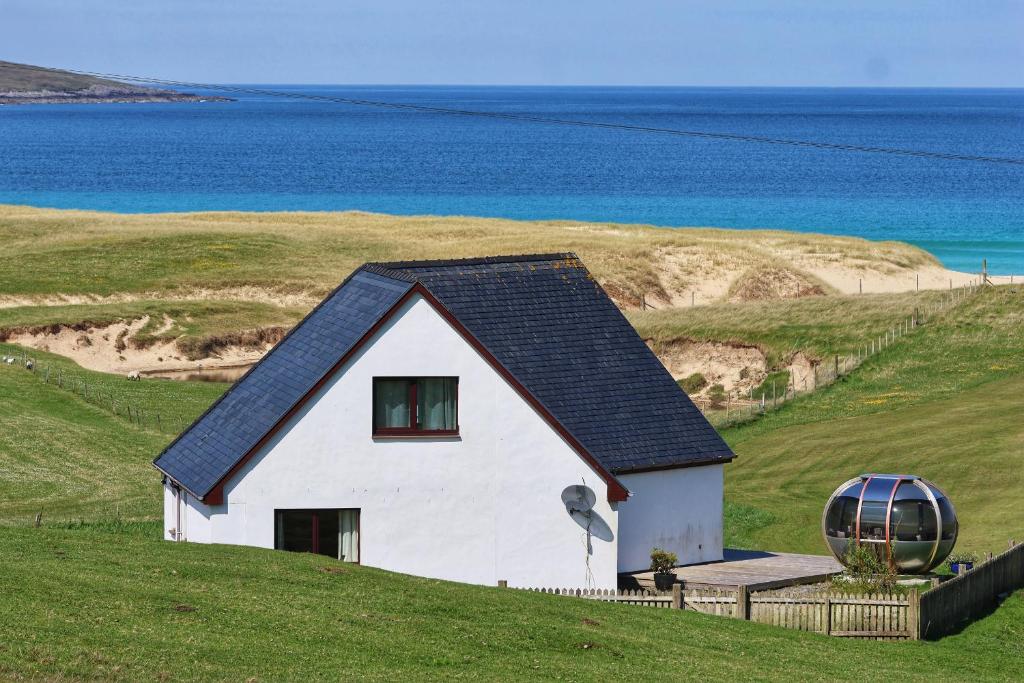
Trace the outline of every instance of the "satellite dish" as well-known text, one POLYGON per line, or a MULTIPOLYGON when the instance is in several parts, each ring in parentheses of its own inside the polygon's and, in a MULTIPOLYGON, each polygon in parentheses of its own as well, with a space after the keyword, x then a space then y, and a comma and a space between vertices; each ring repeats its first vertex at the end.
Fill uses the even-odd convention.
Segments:
POLYGON ((565 488, 561 495, 561 499, 570 515, 577 513, 586 513, 590 511, 596 503, 596 495, 593 490, 584 485, 572 485, 565 488))
POLYGON ((597 501, 596 493, 590 488, 584 485, 573 485, 565 488, 560 496, 569 516, 586 532, 588 553, 592 552, 591 537, 595 537, 601 540, 610 541, 614 539, 614 535, 610 527, 593 508, 597 501))

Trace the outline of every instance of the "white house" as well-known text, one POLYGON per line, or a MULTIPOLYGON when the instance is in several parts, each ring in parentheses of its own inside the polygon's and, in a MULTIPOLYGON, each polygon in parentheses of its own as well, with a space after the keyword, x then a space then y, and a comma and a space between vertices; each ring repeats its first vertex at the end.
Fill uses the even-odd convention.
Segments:
POLYGON ((164 477, 166 539, 182 541, 237 544, 317 553, 399 572, 481 584, 614 588, 619 573, 646 569, 653 545, 676 552, 682 564, 722 560, 722 470, 733 454, 573 254, 364 265, 349 277, 154 461, 164 477))

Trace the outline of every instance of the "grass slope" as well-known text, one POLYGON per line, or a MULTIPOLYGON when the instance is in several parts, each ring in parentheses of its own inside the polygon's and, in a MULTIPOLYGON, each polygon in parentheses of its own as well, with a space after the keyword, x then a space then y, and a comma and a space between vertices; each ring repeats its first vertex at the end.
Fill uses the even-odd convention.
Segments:
POLYGON ((323 295, 364 261, 467 257, 485 255, 576 251, 603 285, 627 299, 676 295, 705 280, 709 269, 719 266, 743 270, 760 263, 783 264, 799 272, 804 263, 836 263, 853 268, 907 273, 912 283, 913 269, 938 266, 931 254, 899 242, 876 243, 854 238, 780 232, 707 229, 671 229, 609 224, 583 224, 567 221, 521 221, 460 217, 405 217, 358 213, 220 213, 128 215, 0 206, 0 291, 7 295, 113 294, 246 287, 323 295))
POLYGON ((723 304, 653 311, 629 311, 627 317, 643 338, 653 340, 655 349, 681 341, 711 341, 757 346, 764 352, 770 365, 778 365, 798 351, 820 360, 835 355, 849 355, 913 314, 948 299, 948 293, 932 291, 916 293, 839 296, 723 304))
POLYGON ((1021 514, 1021 492, 1024 486, 1024 376, 981 385, 948 399, 854 417, 779 428, 734 445, 739 457, 727 469, 726 499, 762 511, 762 515, 734 513, 727 541, 749 547, 820 554, 826 550, 820 535, 821 512, 827 498, 840 483, 863 472, 896 472, 916 474, 935 481, 947 492, 956 507, 960 524, 958 548, 980 552, 1005 550, 1007 539, 1024 537, 1024 518, 1021 514))
POLYGON ((1024 316, 1024 294, 1015 287, 989 288, 873 358, 847 378, 819 392, 797 400, 751 424, 725 430, 725 437, 740 457, 727 469, 727 502, 743 506, 730 513, 737 524, 727 530, 732 542, 778 550, 823 552, 818 530, 822 505, 836 485, 865 471, 895 471, 916 474, 932 479, 950 494, 961 520, 961 547, 981 551, 1005 549, 1007 538, 1024 536, 1024 518, 1019 513, 1024 474, 1024 343, 1020 331, 1024 316))
MULTIPOLYGON (((1018 420, 1024 401, 1020 378, 1024 373, 1024 341, 1017 333, 1021 319, 1021 294, 1010 287, 988 290, 876 356, 845 380, 770 414, 754 423, 724 432, 740 457, 727 468, 727 543, 740 546, 822 553, 816 530, 823 501, 836 485, 867 469, 907 471, 936 480, 952 497, 962 517, 962 546, 983 551, 1002 548, 1009 535, 1024 536, 1024 523, 1013 513, 1024 479, 1024 459, 1020 445, 1024 435, 1018 420)), ((145 500, 156 478, 148 462, 171 436, 149 429, 141 430, 106 409, 87 404, 82 397, 41 383, 37 377, 19 369, 0 365, 0 409, 18 419, 0 436, 0 482, 14 493, 0 500, 0 520, 23 520, 41 507, 59 516, 102 517, 116 503, 124 516, 147 518, 157 514, 155 499, 149 508, 145 500), (109 507, 98 515, 89 481, 93 475, 106 482, 103 499, 109 507)), ((39 353, 40 364, 61 367, 90 383, 94 392, 114 394, 149 414, 160 412, 166 426, 187 423, 224 390, 222 385, 160 381, 127 382, 121 377, 83 371, 60 357, 39 353)))
POLYGON ((1016 680, 1024 651, 1024 597, 1013 595, 993 616, 939 642, 874 643, 845 640, 692 613, 611 605, 511 590, 460 585, 341 564, 327 558, 236 547, 162 543, 155 528, 149 525, 134 528, 4 529, 0 535, 0 580, 4 618, 0 622, 0 678, 136 680, 426 680, 444 678, 509 679, 628 680, 862 680, 866 673, 888 680, 1016 680))
POLYGON ((901 243, 879 243, 853 238, 783 232, 661 228, 562 221, 521 221, 460 217, 401 217, 360 213, 228 213, 127 215, 0 206, 0 331, 21 326, 131 320, 147 314, 156 322, 169 316, 176 324, 164 337, 175 335, 184 354, 203 350, 213 340, 234 333, 294 323, 344 277, 363 262, 545 252, 576 251, 612 297, 624 308, 638 308, 642 299, 663 308, 690 303, 693 290, 705 304, 763 271, 797 274, 804 280, 816 280, 812 272, 835 269, 875 278, 899 277, 910 284, 916 271, 940 268, 934 258, 922 250, 901 243))
POLYGON ((94 86, 103 86, 127 90, 137 90, 144 93, 148 89, 119 82, 52 69, 48 69, 0 60, 0 92, 31 92, 42 91, 71 92, 85 90, 94 86))
MULTIPOLYGON (((1024 651, 1024 597, 1014 596, 990 617, 939 643, 860 643, 693 614, 579 602, 555 597, 452 584, 337 564, 324 558, 220 546, 176 545, 159 541, 159 522, 59 525, 64 518, 158 520, 159 477, 148 463, 171 436, 135 425, 18 367, 0 366, 0 524, 0 661, 0 678, 136 680, 147 679, 263 680, 364 678, 373 679, 459 677, 485 679, 629 677, 651 679, 853 680, 872 675, 908 679, 1017 680, 1024 651), (25 526, 40 507, 48 523, 41 530, 25 526)), ((725 435, 741 456, 727 471, 727 538, 730 543, 784 550, 823 551, 816 532, 822 503, 835 484, 865 469, 908 470, 934 479, 947 489, 960 510, 964 546, 978 550, 1002 548, 1008 535, 1021 536, 1021 518, 1016 512, 1024 477, 1022 412, 1024 393, 1020 292, 1002 288, 985 292, 873 358, 850 378, 725 435)), ((79 370, 61 358, 39 353, 39 361, 85 378, 100 391, 117 391, 147 410, 193 417, 223 390, 223 386, 163 381, 126 382, 122 378, 79 370)))
MULTIPOLYGON (((44 384, 39 376, 16 365, 0 364, 0 523, 27 523, 40 510, 46 519, 154 519, 160 510, 159 474, 149 464, 172 437, 171 427, 192 422, 225 388, 223 384, 150 380, 132 383, 119 376, 87 371, 57 355, 35 352, 39 364, 51 367, 51 384, 44 384), (77 393, 54 386, 58 367, 63 370, 71 386, 70 378, 87 383, 93 400, 113 394, 117 398, 121 414, 114 416, 105 400, 98 405, 77 393), (127 420, 123 407, 129 404, 149 415, 161 414, 164 431, 157 430, 151 420, 142 428, 127 420)), ((0 343, 0 356, 21 351, 17 347, 0 343)))
MULTIPOLYGON (((758 435, 786 426, 839 419, 891 410, 956 397, 963 391, 997 380, 1024 375, 1024 337, 1020 334, 1024 321, 1024 288, 1003 286, 986 289, 933 319, 914 333, 898 340, 882 352, 870 358, 853 374, 828 388, 795 401, 759 421, 729 431, 730 443, 739 444, 758 435)), ((879 331, 864 329, 865 336, 879 331)), ((999 396, 998 400, 1013 400, 1013 397, 999 396)))

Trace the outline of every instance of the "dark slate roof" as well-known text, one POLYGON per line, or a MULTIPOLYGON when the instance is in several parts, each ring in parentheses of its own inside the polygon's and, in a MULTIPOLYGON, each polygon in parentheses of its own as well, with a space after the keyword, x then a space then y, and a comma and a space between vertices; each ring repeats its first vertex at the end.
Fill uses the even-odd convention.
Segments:
POLYGON ((360 270, 343 283, 322 302, 255 366, 241 378, 190 427, 155 460, 155 465, 192 493, 204 497, 258 441, 292 408, 413 285, 360 270))
POLYGON ((366 264, 336 290, 156 461, 158 467, 192 492, 203 497, 416 282, 421 283, 604 468, 615 474, 651 469, 724 462, 734 458, 732 452, 625 319, 574 254, 557 254, 464 260, 366 264))
POLYGON ((558 254, 440 262, 368 264, 368 271, 420 281, 605 468, 615 474, 637 470, 729 460, 734 455, 574 254, 558 254))

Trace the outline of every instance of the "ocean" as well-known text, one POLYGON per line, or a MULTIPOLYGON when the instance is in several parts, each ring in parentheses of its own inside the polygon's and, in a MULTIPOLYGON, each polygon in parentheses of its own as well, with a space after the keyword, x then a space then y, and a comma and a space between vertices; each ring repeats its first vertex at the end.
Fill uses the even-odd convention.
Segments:
MULTIPOLYGON (((245 94, 237 102, 190 104, 37 105, 0 107, 0 203, 127 212, 330 210, 354 209, 399 214, 445 214, 741 228, 775 228, 907 241, 931 251, 950 268, 977 272, 984 257, 993 273, 1024 273, 1024 166, 895 156, 452 116, 245 94)), ((253 86, 313 94, 657 127, 1024 159, 1024 90, 613 87, 277 86, 253 86)))

